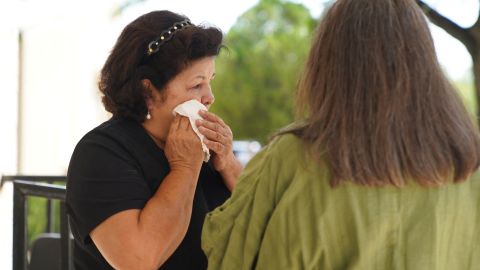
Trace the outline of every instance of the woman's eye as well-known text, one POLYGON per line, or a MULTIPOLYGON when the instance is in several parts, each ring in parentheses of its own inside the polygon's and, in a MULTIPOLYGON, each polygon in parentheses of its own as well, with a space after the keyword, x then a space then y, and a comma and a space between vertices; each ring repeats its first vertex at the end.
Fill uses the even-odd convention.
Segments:
POLYGON ((200 89, 201 88, 201 84, 198 84, 193 87, 191 88, 196 89, 200 89))

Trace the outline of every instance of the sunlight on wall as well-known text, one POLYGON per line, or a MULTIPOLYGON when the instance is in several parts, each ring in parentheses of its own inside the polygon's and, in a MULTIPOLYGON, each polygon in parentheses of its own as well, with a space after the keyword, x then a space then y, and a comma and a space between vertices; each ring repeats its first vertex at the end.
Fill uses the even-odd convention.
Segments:
MULTIPOLYGON (((1 87, 0 92, 0 174, 13 174, 16 172, 17 152, 17 92, 18 87, 17 44, 17 31, 13 28, 4 27, 0 29, 0 59, 2 59, 0 66, 0 83, 1 87)), ((13 205, 12 185, 7 182, 0 191, 0 218, 3 222, 0 222, 0 258, 0 269, 11 269, 12 257, 11 242, 12 244, 12 217, 13 205)))
POLYGON ((17 155, 17 115, 18 75, 18 56, 17 33, 16 28, 0 28, 0 57, 2 64, 0 64, 0 83, 1 87, 0 92, 0 173, 15 173, 16 169, 17 155))
POLYGON ((90 63, 89 59, 98 57, 98 48, 92 48, 96 38, 93 24, 86 19, 73 21, 64 18, 53 23, 41 24, 24 32, 24 53, 22 115, 22 133, 20 139, 22 144, 21 161, 19 171, 25 174, 65 174, 70 156, 74 146, 81 136, 100 122, 103 116, 99 95, 95 85, 96 79, 97 67, 90 63))

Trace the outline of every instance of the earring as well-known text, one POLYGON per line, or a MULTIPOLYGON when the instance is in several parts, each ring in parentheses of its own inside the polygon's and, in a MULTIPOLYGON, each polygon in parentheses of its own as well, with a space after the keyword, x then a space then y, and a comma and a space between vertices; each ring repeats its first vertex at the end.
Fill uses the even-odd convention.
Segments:
POLYGON ((149 111, 148 112, 146 116, 147 121, 148 120, 151 119, 151 115, 149 111))

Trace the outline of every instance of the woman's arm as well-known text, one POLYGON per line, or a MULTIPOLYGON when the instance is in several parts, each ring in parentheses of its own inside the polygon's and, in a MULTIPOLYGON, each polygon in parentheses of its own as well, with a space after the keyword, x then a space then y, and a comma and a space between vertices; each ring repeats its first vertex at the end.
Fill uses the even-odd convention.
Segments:
POLYGON ((185 235, 190 221, 193 197, 199 173, 193 173, 184 169, 183 171, 173 171, 165 178, 157 191, 142 210, 134 209, 120 212, 112 216, 103 222, 89 234, 99 250, 112 267, 116 269, 157 269, 167 260, 180 244, 185 235))
POLYGON ((165 178, 154 195, 141 210, 137 209, 122 211, 108 218, 89 233, 93 241, 105 259, 116 269, 157 269, 167 260, 180 244, 186 233, 190 222, 193 199, 203 158, 200 142, 190 126, 187 118, 177 116, 172 124, 166 144, 165 151, 171 170, 165 178))

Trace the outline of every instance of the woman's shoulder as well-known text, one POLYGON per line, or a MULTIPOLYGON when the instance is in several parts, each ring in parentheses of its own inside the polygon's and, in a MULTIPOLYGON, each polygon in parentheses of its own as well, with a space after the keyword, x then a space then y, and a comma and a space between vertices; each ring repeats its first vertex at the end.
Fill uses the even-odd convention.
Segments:
POLYGON ((277 135, 271 140, 270 144, 276 145, 275 146, 275 148, 285 149, 286 148, 296 148, 303 147, 303 144, 301 138, 300 138, 296 135, 292 133, 284 133, 286 134, 277 135))
POLYGON ((124 134, 128 131, 138 129, 139 124, 131 120, 117 117, 113 117, 102 123, 88 132, 84 137, 91 137, 105 135, 110 135, 114 136, 117 135, 124 134))
POLYGON ((306 152, 306 148, 304 142, 297 135, 290 133, 284 133, 286 134, 277 135, 271 140, 265 148, 267 154, 270 158, 282 160, 287 160, 290 162, 294 160, 304 159, 306 152))
POLYGON ((112 117, 112 118, 102 123, 85 134, 78 142, 77 147, 82 146, 86 146, 94 144, 101 144, 122 147, 128 147, 128 145, 135 141, 145 141, 145 135, 140 124, 128 119, 112 117))
POLYGON ((81 161, 93 158, 99 159, 101 157, 110 160, 115 160, 119 159, 136 165, 140 161, 148 160, 147 157, 154 156, 154 157, 161 156, 160 152, 154 144, 155 143, 149 141, 149 137, 143 130, 140 124, 123 119, 113 118, 104 122, 84 135, 76 145, 71 158, 71 164, 79 160, 81 161))

